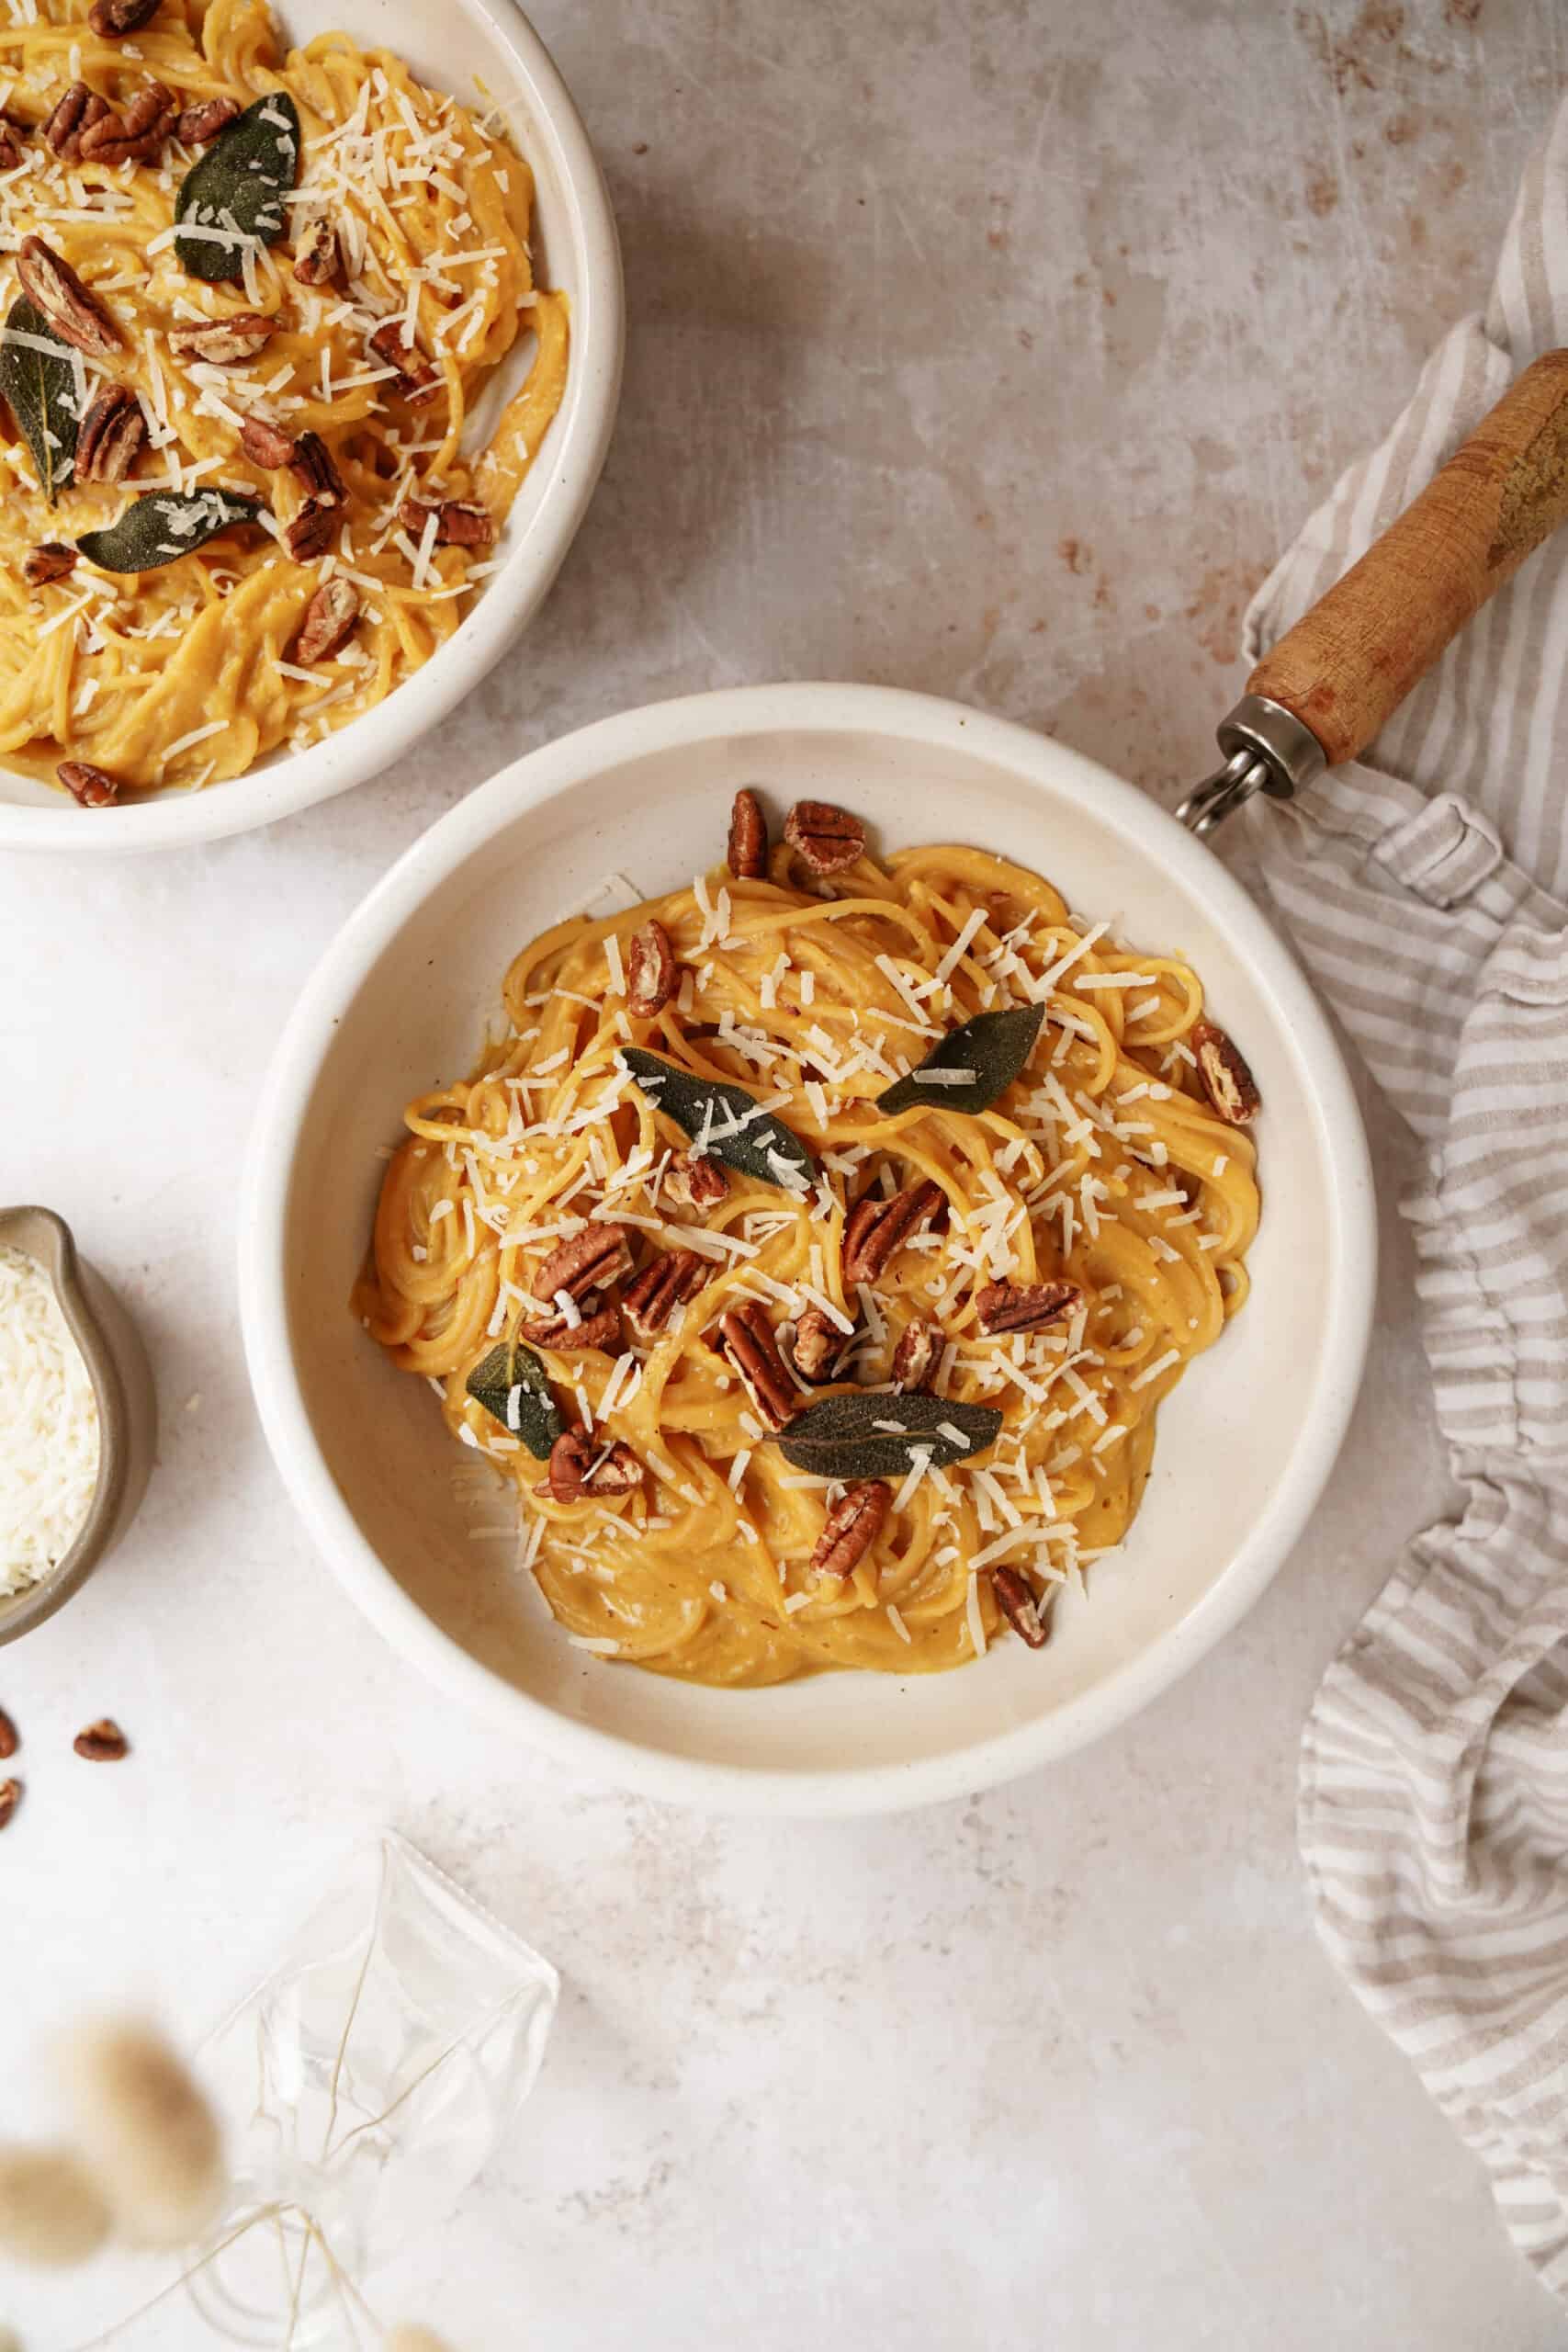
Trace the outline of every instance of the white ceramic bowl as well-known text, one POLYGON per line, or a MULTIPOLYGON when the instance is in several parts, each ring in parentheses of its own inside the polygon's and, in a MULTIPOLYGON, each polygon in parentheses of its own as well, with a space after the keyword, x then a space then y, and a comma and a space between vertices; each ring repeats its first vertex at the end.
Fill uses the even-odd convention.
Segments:
POLYGON ((1373 1298, 1375 1233, 1370 1163, 1354 1099, 1330 1030, 1284 945, 1218 861, 1138 792, 1055 742, 942 700, 864 686, 791 685, 717 693, 626 713, 538 750, 464 800, 407 853, 348 922, 299 999, 265 1084, 251 1144, 241 1220, 241 1297, 249 1366, 265 1430, 289 1491, 338 1576, 395 1646, 505 1727, 573 1764, 661 1796, 727 1809, 818 1813, 899 1808, 976 1789, 1066 1752, 1126 1717, 1191 1667, 1256 1600, 1301 1532, 1330 1472, 1357 1395, 1373 1298), (756 786, 775 815, 801 795, 849 805, 890 845, 958 838, 1041 868, 1083 913, 1113 918, 1129 941, 1187 954, 1255 1068, 1266 1106, 1259 1132, 1266 1206, 1247 1309, 1162 1408, 1153 1477, 1125 1551, 1095 1568, 1087 1601, 1059 1599, 1044 1652, 1005 1640, 974 1666, 914 1680, 837 1673, 758 1692, 723 1693, 603 1664, 569 1645, 527 1579, 502 1566, 453 1496, 455 1449, 424 1385, 391 1369, 346 1306, 403 1100, 468 1068, 498 1011, 500 978, 515 950, 618 870, 652 894, 722 859, 731 792, 756 786))
MULTIPOLYGON (((581 521, 608 449, 619 394, 624 341, 623 282, 615 220, 598 164, 571 98, 545 47, 513 0, 274 0, 275 12, 291 45, 342 28, 364 45, 394 48, 429 86, 498 104, 536 176, 535 265, 542 282, 565 290, 570 300, 572 341, 565 398, 498 542, 502 564, 451 641, 381 705, 305 752, 275 752, 244 775, 197 793, 171 789, 87 815, 51 788, 0 764, 0 848, 115 855, 186 845, 248 831, 348 789, 378 773, 451 712, 489 672, 543 602, 581 521)), ((509 361, 502 381, 521 381, 531 342, 509 361)))

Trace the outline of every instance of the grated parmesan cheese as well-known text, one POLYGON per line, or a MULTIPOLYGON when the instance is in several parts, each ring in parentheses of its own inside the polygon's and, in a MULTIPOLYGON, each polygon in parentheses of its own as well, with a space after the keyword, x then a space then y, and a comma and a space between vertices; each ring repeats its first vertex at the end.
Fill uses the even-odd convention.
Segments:
POLYGON ((0 1247, 0 1596, 23 1591, 52 1570, 75 1539, 90 1510, 99 1475, 100 1436, 96 1402, 88 1368, 69 1331, 45 1272, 23 1254, 0 1247))

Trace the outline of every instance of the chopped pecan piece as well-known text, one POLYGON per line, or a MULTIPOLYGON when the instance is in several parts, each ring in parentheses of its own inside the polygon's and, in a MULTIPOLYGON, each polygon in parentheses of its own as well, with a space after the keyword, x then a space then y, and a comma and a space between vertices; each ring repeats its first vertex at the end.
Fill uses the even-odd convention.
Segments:
POLYGON ((107 313, 64 259, 35 234, 25 237, 17 254, 17 270, 24 292, 63 340, 88 356, 103 357, 121 347, 122 337, 107 313))
POLYGON ((106 772, 85 762, 68 761, 59 764, 56 771, 58 778, 77 801, 86 808, 111 805, 118 798, 119 782, 106 772))
POLYGON ((534 1491, 563 1503, 575 1502, 586 1496, 626 1493, 643 1485, 645 1466, 629 1447, 616 1441, 602 1445, 581 1430, 565 1432, 551 1448, 547 1479, 534 1491))
POLYGON ((852 1284, 876 1281, 897 1250, 938 1211, 945 1199, 942 1188, 931 1180, 922 1180, 885 1199, 874 1194, 863 1198, 850 1214, 843 1233, 842 1261, 845 1283, 852 1284))
POLYGON ((65 578, 73 569, 78 560, 77 551, 73 547, 57 542, 45 542, 30 550, 23 564, 23 577, 28 586, 39 586, 65 578))
POLYGON ((784 839, 816 876, 824 876, 845 871, 865 853, 866 836, 863 825, 850 813, 831 804, 803 800, 791 808, 784 826, 784 839))
POLYGON ((275 335, 281 322, 278 317, 252 312, 243 312, 218 319, 171 327, 167 341, 175 356, 184 361, 225 367, 242 365, 256 356, 275 335))
POLYGON ((983 1286, 976 1293, 975 1301, 979 1329, 987 1335, 1043 1329, 1077 1308, 1083 1298, 1079 1287, 1066 1281, 1031 1284, 1001 1280, 983 1286))
POLYGON ((16 1778, 10 1777, 0 1782, 0 1830, 7 1826, 15 1813, 23 1794, 22 1783, 16 1778))
POLYGON ((842 1579, 852 1572, 874 1544, 887 1518, 892 1499, 890 1489, 881 1482, 870 1481, 852 1486, 828 1512, 820 1537, 808 1563, 809 1571, 842 1579))
POLYGON ((672 1203, 702 1213, 728 1196, 730 1181, 722 1164, 712 1156, 686 1150, 673 1156, 663 1177, 663 1188, 672 1203))
POLYGON ((1204 1021, 1196 1025, 1192 1034, 1201 1079, 1213 1106, 1223 1119, 1236 1125, 1248 1124, 1261 1109, 1260 1095, 1249 1066, 1227 1034, 1213 1024, 1204 1021))
POLYGON ((755 1301, 722 1315, 718 1326, 720 1346, 747 1389, 764 1426, 775 1432, 788 1425, 801 1408, 799 1396, 780 1354, 774 1332, 764 1309, 755 1301))
POLYGON ((19 166, 23 159, 23 150, 14 126, 0 116, 0 171, 9 171, 19 166))
POLYGON ((7 1760, 16 1754, 20 1744, 19 1737, 13 1721, 4 1709, 0 1709, 0 1760, 7 1760))
POLYGON ((405 499, 399 515, 412 537, 421 540, 433 514, 437 518, 435 544, 479 547, 492 545, 496 535, 494 521, 488 509, 477 503, 451 500, 434 505, 411 496, 405 499))
POLYGON ((270 470, 281 469, 292 462, 296 446, 294 438, 268 420, 256 415, 246 415, 242 422, 239 438, 243 451, 254 464, 270 470))
POLYGON ((301 563, 316 560, 326 554, 342 518, 336 500, 314 498, 306 501, 285 528, 285 541, 291 558, 301 563))
POLYGON ((106 101, 90 90, 85 82, 77 81, 71 84, 43 125, 43 135, 51 151, 63 161, 75 162, 80 160, 80 135, 106 118, 110 110, 106 101))
POLYGON ((626 1317, 637 1338, 649 1340, 668 1327, 678 1309, 707 1285, 710 1271, 705 1261, 694 1250, 678 1249, 657 1257, 626 1288, 622 1299, 626 1317))
POLYGON ((330 219, 321 215, 302 232, 298 244, 293 274, 297 282, 310 287, 318 287, 331 283, 339 277, 343 266, 343 254, 337 231, 330 219))
POLYGON ((88 16, 88 24, 95 34, 103 39, 118 39, 139 30, 148 24, 157 12, 161 0, 95 0, 88 16))
POLYGON ((106 384, 97 391, 80 424, 75 461, 76 481, 117 483, 130 475, 146 439, 146 421, 137 395, 118 384, 106 384))
POLYGON ((649 919, 635 934, 630 944, 627 970, 627 1006, 634 1018, 654 1018, 674 997, 678 986, 674 953, 667 930, 655 919, 649 919))
POLYGON ((935 1326, 916 1318, 907 1325, 898 1341, 892 1362, 891 1377, 900 1389, 919 1391, 929 1378, 942 1344, 942 1335, 935 1326))
POLYGON ((175 94, 160 82, 151 81, 137 93, 122 115, 109 111, 78 132, 78 154, 80 162, 111 168, 130 160, 150 162, 155 160, 178 122, 180 107, 175 94))
POLYGON ((307 431, 297 437, 287 463, 309 498, 326 503, 346 503, 347 491, 326 444, 314 431, 307 431))
POLYGON ((1000 1609, 1020 1636, 1032 1650, 1043 1647, 1048 1636, 1035 1597, 1024 1577, 1018 1570, 999 1563, 990 1572, 996 1599, 1000 1609))
POLYGON ((847 1334, 818 1306, 807 1305, 796 1320, 792 1353, 795 1368, 808 1382, 818 1383, 830 1379, 853 1334, 847 1334))
POLYGON ((195 146, 210 143, 242 111, 238 101, 224 95, 191 104, 179 115, 177 135, 183 143, 195 146))
POLYGON ((443 378, 404 335, 400 322, 393 319, 378 329, 369 339, 369 349, 381 363, 399 371, 391 390, 411 407, 423 406, 438 396, 443 388, 443 378))
POLYGON ((73 1744, 75 1754, 88 1760, 122 1760, 129 1752, 129 1742, 118 1725, 110 1718, 96 1720, 77 1735, 73 1744))
POLYGON ((768 842, 766 824, 757 796, 747 788, 736 793, 732 806, 728 844, 727 861, 730 871, 737 878, 764 878, 767 871, 768 842))
POLYGON ((361 608, 360 594, 352 582, 339 575, 323 582, 310 600, 288 659, 302 667, 332 658, 353 634, 361 608))

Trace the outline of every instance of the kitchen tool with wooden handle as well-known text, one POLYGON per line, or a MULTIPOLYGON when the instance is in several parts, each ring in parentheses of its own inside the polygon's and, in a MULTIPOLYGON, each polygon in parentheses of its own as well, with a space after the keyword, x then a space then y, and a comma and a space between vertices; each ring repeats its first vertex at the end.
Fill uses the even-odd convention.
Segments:
POLYGON ((1204 835, 1258 791, 1288 799, 1325 770, 1358 756, 1476 612, 1568 516, 1568 349, 1540 356, 1521 375, 1435 478, 1344 576, 1281 639, 1252 671, 1244 697, 1216 730, 1225 764, 1190 794, 1176 813, 1195 832, 1204 835))

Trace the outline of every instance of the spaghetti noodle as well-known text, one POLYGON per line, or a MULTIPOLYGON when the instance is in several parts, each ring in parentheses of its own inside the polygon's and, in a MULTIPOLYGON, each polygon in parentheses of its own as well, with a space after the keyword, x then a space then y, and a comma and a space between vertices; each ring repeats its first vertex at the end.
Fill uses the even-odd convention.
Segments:
MULTIPOLYGON (((30 0, 0 32, 0 244, 24 293, 28 239, 65 264, 118 334, 118 348, 63 352, 76 380, 64 447, 54 417, 59 499, 48 503, 38 451, 15 430, 0 447, 6 493, 0 543, 0 749, 12 765, 52 782, 62 763, 86 763, 118 794, 233 778, 271 750, 309 746, 381 701, 449 639, 493 564, 493 541, 563 396, 569 334, 565 296, 535 288, 528 250, 534 180, 494 123, 422 86, 396 57, 331 34, 284 55, 265 0, 165 0, 132 40, 101 37, 87 22, 87 0, 30 0), (236 114, 282 97, 296 108, 299 137, 280 197, 279 237, 176 224, 181 185, 236 114), (75 544, 152 492, 186 501, 218 490, 262 501, 257 528, 228 529, 158 569, 111 571, 90 561, 75 544), (164 110, 141 153, 78 152, 106 110, 135 127, 137 104, 164 110), (233 285, 207 283, 183 259, 179 236, 227 243, 241 265, 233 285), (201 328, 251 320, 266 331, 254 351, 201 350, 201 328), (526 334, 537 339, 526 379, 503 407, 496 371, 526 334), (323 610, 349 626, 301 634, 321 590, 323 610), (86 424, 104 393, 127 400, 86 424)), ((13 309, 6 344, 48 364, 50 341, 17 325, 13 309)))
POLYGON ((1247 1298, 1246 1254, 1258 1221, 1250 1075, 1231 1044, 1204 1022, 1201 983, 1182 961, 1122 948, 1034 873, 974 848, 923 846, 874 860, 857 829, 829 879, 781 842, 753 879, 719 871, 622 913, 563 921, 523 949, 503 984, 507 1026, 471 1078, 415 1099, 384 1182, 356 1310, 396 1363, 437 1385, 450 1427, 514 1483, 527 1533, 525 1556, 558 1621, 582 1647, 668 1675, 750 1687, 829 1667, 919 1673, 963 1664, 1009 1619, 1034 1639, 1033 1612, 1126 1532, 1149 1471, 1158 1404, 1247 1298), (863 1480, 791 1441, 867 1390, 859 1425, 901 1454, 902 1475, 863 1480), (530 1452, 517 1386, 486 1405, 483 1366, 502 1350, 508 1380, 531 1353, 565 1432, 566 1479, 530 1452), (968 1044, 1010 1010, 1032 1041, 1023 1066, 984 1108, 961 1107, 979 1083, 968 1044), (905 1432, 914 1403, 935 1430, 952 1409, 990 1408, 1000 1432, 981 1451, 905 1432), (788 1385, 748 1377, 735 1317, 761 1318, 788 1385), (684 1250, 699 1261, 662 1326, 646 1304, 684 1250), (875 1506, 825 1572, 825 1530, 854 1519, 844 1489, 875 1506), (878 1103, 913 1064, 919 1098, 908 1110, 878 1103), (803 1157, 744 1147, 779 1124, 803 1157), (698 1117, 692 1100, 721 1085, 729 1098, 698 1117), (660 935, 670 966, 648 986, 660 935))

